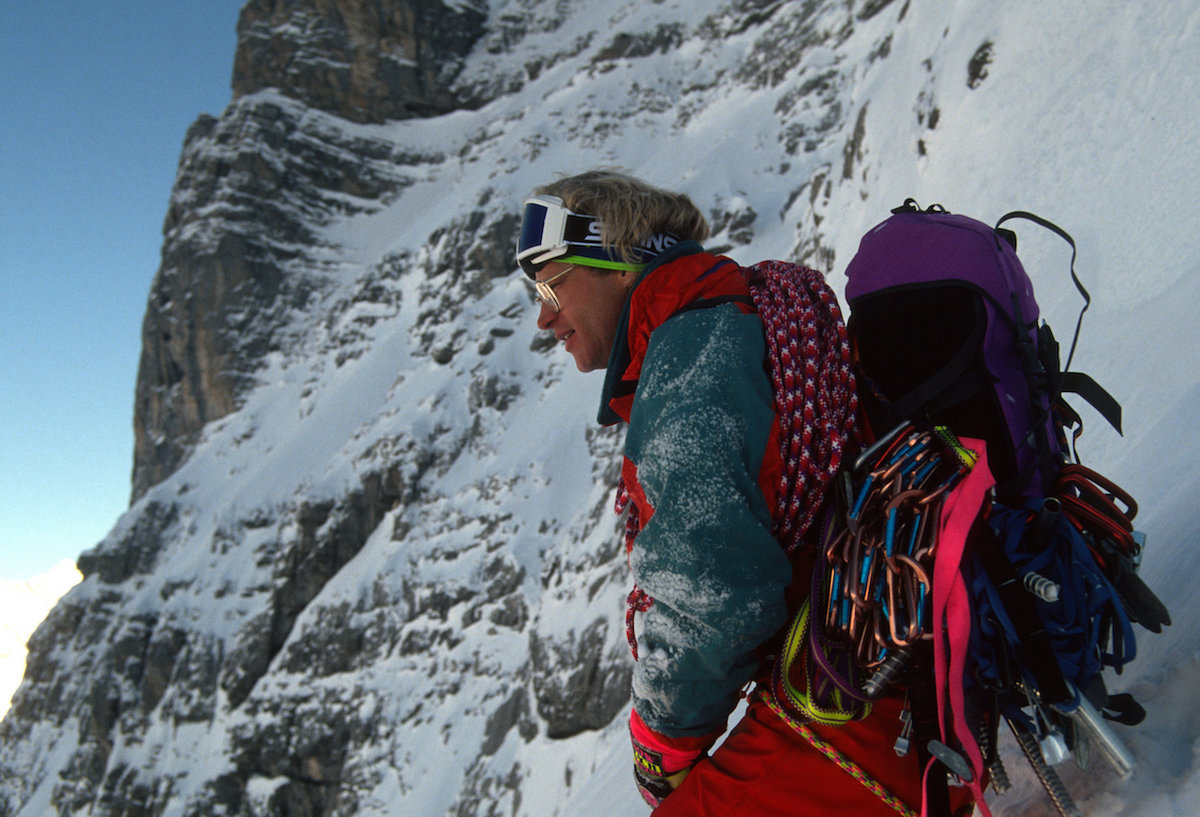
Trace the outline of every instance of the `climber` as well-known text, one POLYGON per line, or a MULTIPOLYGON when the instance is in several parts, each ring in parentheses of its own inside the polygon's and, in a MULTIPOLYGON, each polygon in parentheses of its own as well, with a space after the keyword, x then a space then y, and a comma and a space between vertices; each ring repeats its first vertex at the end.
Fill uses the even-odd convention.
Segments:
MULTIPOLYGON (((560 340, 581 371, 606 370, 598 422, 628 423, 617 512, 627 511, 626 546, 634 581, 626 622, 634 659, 631 728, 636 783, 657 815, 888 815, 920 808, 922 781, 916 758, 894 753, 904 699, 883 697, 870 717, 841 727, 812 726, 801 733, 753 691, 744 716, 716 751, 710 751, 751 682, 763 689, 783 630, 810 587, 812 548, 798 548, 790 558, 772 533, 784 467, 773 383, 764 364, 767 340, 743 270, 732 260, 703 251, 708 222, 687 196, 661 190, 618 171, 597 169, 540 186, 525 203, 517 259, 540 303, 537 326, 560 340)), ((812 439, 812 458, 845 445, 846 439, 812 439)), ((819 349, 820 367, 849 367, 849 360, 819 349)), ((824 499, 823 489, 802 497, 811 519, 824 499)))

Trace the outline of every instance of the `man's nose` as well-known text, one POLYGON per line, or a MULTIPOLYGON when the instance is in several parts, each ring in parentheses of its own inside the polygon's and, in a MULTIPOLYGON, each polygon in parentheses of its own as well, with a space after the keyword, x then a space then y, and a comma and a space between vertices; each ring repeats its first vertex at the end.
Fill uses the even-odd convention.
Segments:
POLYGON ((545 303, 541 302, 539 305, 539 312, 537 322, 538 329, 548 330, 557 313, 553 310, 545 303))

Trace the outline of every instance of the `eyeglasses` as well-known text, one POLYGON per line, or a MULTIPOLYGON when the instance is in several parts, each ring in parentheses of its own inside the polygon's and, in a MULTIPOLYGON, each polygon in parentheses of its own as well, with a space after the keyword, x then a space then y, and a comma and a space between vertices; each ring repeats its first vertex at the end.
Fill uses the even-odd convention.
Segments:
POLYGON ((554 312, 558 312, 561 307, 553 288, 556 283, 578 266, 573 264, 571 266, 543 281, 534 281, 537 300, 547 306, 554 312))

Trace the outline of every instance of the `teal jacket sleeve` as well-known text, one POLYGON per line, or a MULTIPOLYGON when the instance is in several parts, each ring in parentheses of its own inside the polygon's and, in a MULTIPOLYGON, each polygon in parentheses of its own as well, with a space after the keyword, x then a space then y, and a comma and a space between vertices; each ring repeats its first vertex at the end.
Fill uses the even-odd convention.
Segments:
POLYGON ((640 622, 639 659, 634 669, 633 692, 635 710, 651 728, 669 737, 703 735, 722 728, 742 689, 757 671, 756 649, 786 623, 785 590, 792 576, 789 561, 770 531, 770 514, 758 480, 774 417, 773 395, 765 368, 765 344, 759 319, 727 305, 679 314, 656 329, 649 342, 626 436, 626 455, 636 466, 639 481, 654 512, 637 537, 630 559, 636 583, 655 600, 640 622))

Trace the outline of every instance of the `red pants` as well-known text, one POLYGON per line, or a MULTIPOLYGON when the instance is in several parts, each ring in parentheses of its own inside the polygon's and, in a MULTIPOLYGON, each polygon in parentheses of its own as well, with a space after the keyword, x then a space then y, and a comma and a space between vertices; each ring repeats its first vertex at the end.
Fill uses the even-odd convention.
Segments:
MULTIPOLYGON (((896 817, 897 812, 856 779, 818 751, 757 699, 720 748, 688 774, 681 786, 654 811, 654 817, 825 817, 832 815, 852 815, 856 817, 896 817)), ((921 809, 921 770, 913 752, 898 758, 892 747, 899 732, 901 701, 894 697, 877 701, 870 717, 840 728, 813 726, 815 733, 849 757, 890 792, 919 813, 921 809)), ((965 788, 950 789, 952 808, 966 807, 971 801, 971 793, 965 788)))

